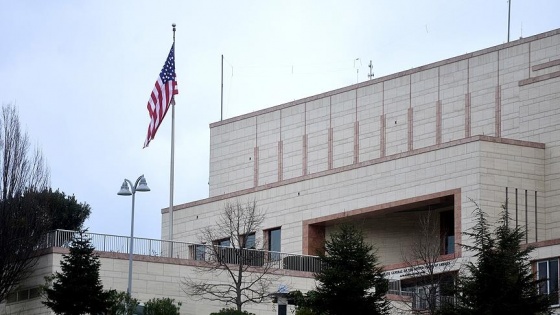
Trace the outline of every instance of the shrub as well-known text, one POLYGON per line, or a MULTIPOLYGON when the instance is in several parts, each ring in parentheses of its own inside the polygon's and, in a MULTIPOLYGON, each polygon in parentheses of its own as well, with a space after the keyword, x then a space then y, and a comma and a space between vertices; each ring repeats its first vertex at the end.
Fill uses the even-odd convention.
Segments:
POLYGON ((132 315, 138 306, 140 302, 136 299, 131 297, 128 293, 124 292, 120 292, 115 290, 108 290, 109 298, 109 307, 108 312, 112 315, 132 315))
POLYGON ((237 309, 231 308, 223 308, 218 312, 214 312, 209 315, 255 315, 255 314, 247 312, 248 311, 238 311, 237 309))
POLYGON ((145 303, 144 310, 144 315, 179 315, 180 305, 181 307, 181 302, 178 302, 176 306, 174 299, 166 298, 154 298, 149 300, 145 303))

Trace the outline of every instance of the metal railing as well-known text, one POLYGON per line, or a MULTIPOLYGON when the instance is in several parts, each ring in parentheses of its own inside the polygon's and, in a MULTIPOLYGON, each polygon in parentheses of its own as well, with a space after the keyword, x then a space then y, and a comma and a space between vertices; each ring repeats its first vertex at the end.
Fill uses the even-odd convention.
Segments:
MULTIPOLYGON (((236 264, 241 264, 249 266, 312 272, 318 272, 321 268, 321 262, 318 256, 303 255, 252 249, 242 249, 212 245, 134 237, 133 254, 157 257, 169 257, 183 259, 187 259, 217 263, 236 264)), ((86 232, 82 234, 88 239, 97 251, 129 254, 130 237, 86 232)), ((54 230, 45 235, 38 248, 48 248, 53 247, 68 248, 71 244, 73 239, 79 235, 77 231, 61 230, 54 230)))
POLYGON ((410 298, 410 303, 412 310, 420 311, 430 309, 428 308, 433 307, 439 309, 444 306, 451 305, 455 305, 457 302, 457 298, 454 296, 440 295, 439 291, 432 295, 426 292, 420 292, 415 288, 411 290, 408 288, 402 289, 400 280, 389 280, 388 287, 388 293, 401 296, 410 298))

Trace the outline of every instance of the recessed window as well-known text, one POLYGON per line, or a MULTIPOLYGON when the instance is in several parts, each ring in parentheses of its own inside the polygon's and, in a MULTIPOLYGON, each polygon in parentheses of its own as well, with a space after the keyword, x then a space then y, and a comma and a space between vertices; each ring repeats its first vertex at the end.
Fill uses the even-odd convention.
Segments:
POLYGON ((281 258, 281 254, 276 252, 281 252, 281 228, 273 228, 275 229, 266 230, 265 232, 266 244, 266 248, 269 252, 270 251, 274 253, 269 253, 269 260, 274 260, 272 261, 280 260, 281 258))
POLYGON ((193 258, 196 260, 205 260, 206 246, 204 245, 194 245, 194 253, 193 258))
POLYGON ((245 236, 244 235, 244 240, 245 246, 244 244, 243 248, 254 249, 256 248, 256 240, 255 233, 251 233, 245 236))
POLYGON ((39 287, 33 287, 35 288, 30 288, 13 292, 9 294, 6 298, 6 303, 8 304, 23 301, 40 297, 40 291, 39 287))
POLYGON ((278 228, 274 229, 268 230, 268 240, 267 249, 270 251, 280 252, 281 250, 281 228, 278 228))
POLYGON ((229 238, 227 238, 223 239, 214 241, 214 244, 219 246, 228 247, 231 245, 231 242, 229 238))
POLYGON ((445 211, 440 213, 440 224, 441 246, 441 254, 445 255, 454 253, 455 242, 454 237, 454 213, 451 209, 451 211, 445 211))
POLYGON ((542 281, 539 284, 539 294, 547 294, 551 296, 552 304, 557 306, 559 303, 559 297, 558 293, 559 287, 559 276, 558 278, 559 270, 559 259, 552 259, 548 260, 542 261, 537 262, 537 278, 542 281))

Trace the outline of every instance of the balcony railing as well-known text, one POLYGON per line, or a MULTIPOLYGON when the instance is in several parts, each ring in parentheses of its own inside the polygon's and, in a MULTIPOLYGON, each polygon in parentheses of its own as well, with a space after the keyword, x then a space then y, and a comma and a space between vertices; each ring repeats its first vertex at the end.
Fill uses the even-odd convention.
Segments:
POLYGON ((389 280, 388 287, 388 293, 391 294, 409 298, 410 300, 410 305, 411 309, 415 311, 419 311, 426 310, 430 308, 440 309, 444 306, 452 305, 456 305, 457 301, 457 297, 453 296, 440 295, 439 292, 431 296, 425 292, 420 292, 415 289, 413 290, 405 289, 401 288, 401 282, 398 280, 389 280))
MULTIPOLYGON (((320 271, 321 266, 320 257, 252 249, 237 249, 229 247, 174 241, 160 240, 134 237, 133 254, 156 257, 166 257, 232 264, 242 264, 256 267, 263 266, 270 268, 312 272, 320 271)), ((129 254, 130 237, 86 232, 84 237, 89 239, 94 248, 98 251, 129 254)), ((76 231, 62 230, 56 230, 46 234, 38 248, 44 248, 57 247, 68 248, 75 236, 79 235, 76 231)))

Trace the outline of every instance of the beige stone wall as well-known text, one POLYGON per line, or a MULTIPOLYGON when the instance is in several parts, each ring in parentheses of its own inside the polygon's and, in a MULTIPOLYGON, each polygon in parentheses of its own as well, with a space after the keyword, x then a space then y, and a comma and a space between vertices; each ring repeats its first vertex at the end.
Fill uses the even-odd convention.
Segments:
MULTIPOLYGON (((197 301, 188 297, 184 291, 181 283, 186 277, 203 280, 209 282, 226 283, 230 281, 225 274, 211 276, 206 273, 198 272, 194 261, 142 256, 134 256, 133 269, 132 296, 145 302, 152 298, 172 298, 182 303, 180 311, 182 315, 202 315, 217 311, 224 307, 223 303, 207 301, 197 301)), ((127 255, 123 254, 99 252, 101 259, 100 277, 105 290, 114 289, 126 292, 128 283, 128 264, 127 255)), ((44 277, 60 270, 59 263, 66 250, 55 248, 53 252, 42 256, 31 277, 21 284, 21 288, 32 287, 44 284, 44 277)), ((53 314, 41 304, 41 297, 16 303, 7 304, 0 304, 0 314, 6 315, 27 314, 53 314)), ((272 292, 276 291, 281 284, 292 290, 301 290, 305 291, 314 286, 314 280, 309 273, 304 277, 289 277, 282 274, 273 274, 269 275, 273 281, 272 292)), ((270 301, 257 305, 247 305, 244 309, 257 314, 274 315, 273 305, 270 301)))
MULTIPOLYGON (((40 257, 31 274, 28 278, 15 289, 18 291, 30 288, 35 288, 45 284, 45 276, 51 275, 53 271, 52 266, 54 261, 59 261, 59 258, 52 255, 45 255, 40 257)), ((51 314, 48 309, 43 306, 41 302, 41 298, 32 298, 34 299, 25 300, 18 302, 7 304, 6 303, 0 304, 0 314, 12 315, 13 314, 35 314, 40 315, 47 314, 51 314)))
MULTIPOLYGON (((519 187, 533 191, 542 191, 544 186, 544 160, 545 150, 537 144, 511 141, 505 143, 497 138, 475 138, 468 141, 456 141, 426 149, 419 149, 394 158, 379 159, 374 162, 365 162, 341 171, 333 170, 318 174, 310 174, 303 180, 268 186, 231 195, 224 198, 216 197, 184 205, 178 206, 174 216, 174 238, 178 240, 196 243, 203 227, 213 225, 225 203, 257 199, 259 207, 267 213, 262 230, 280 226, 282 230, 282 252, 302 253, 305 237, 302 232, 303 221, 330 216, 335 217, 359 210, 400 201, 457 189, 461 191, 460 212, 462 225, 458 228, 464 231, 472 226, 474 205, 471 200, 476 200, 496 220, 501 205, 505 200, 505 187, 519 187), (521 170, 514 172, 508 171, 516 167, 521 170)), ((398 261, 400 253, 393 251, 401 244, 398 234, 383 238, 383 247, 387 249, 379 252, 390 262, 398 261)), ((538 209, 538 232, 540 240, 545 238, 545 207, 538 209)), ((531 220, 534 216, 534 208, 530 208, 531 220)), ((257 235, 262 242, 262 231, 258 231, 257 235)), ((533 225, 529 224, 530 233, 534 234, 533 225)), ((392 233, 399 233, 397 228, 392 233)))
MULTIPOLYGON (((368 238, 378 247, 382 263, 397 268, 402 261, 402 249, 411 243, 415 217, 398 213, 363 218, 362 213, 372 214, 400 204, 452 192, 457 198, 454 208, 458 215, 455 219, 456 237, 473 227, 474 200, 488 214, 492 223, 499 218, 502 205, 507 207, 510 223, 526 227, 527 242, 539 246, 534 258, 552 257, 547 248, 556 248, 560 233, 560 124, 560 29, 545 33, 285 104, 211 124, 210 198, 175 206, 174 239, 196 243, 203 227, 213 225, 226 202, 256 200, 267 216, 262 229, 282 227, 282 252, 305 253, 313 241, 305 231, 309 224, 326 224, 326 237, 338 223, 349 220, 364 227, 368 238)), ((162 235, 167 235, 168 215, 162 211, 162 235)), ((461 259, 467 259, 473 254, 463 250, 461 259)), ((263 231, 257 231, 258 240, 263 241, 263 231)))
MULTIPOLYGON (((537 192, 543 203, 537 206, 543 211, 543 228, 548 239, 560 237, 560 213, 554 206, 560 204, 560 133, 558 123, 560 119, 560 31, 556 30, 366 82, 212 124, 211 133, 210 198, 290 180, 304 180, 306 176, 418 149, 480 135, 545 143, 545 183, 537 192)), ((509 189, 525 190, 525 186, 508 186, 509 189)))

